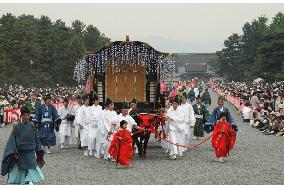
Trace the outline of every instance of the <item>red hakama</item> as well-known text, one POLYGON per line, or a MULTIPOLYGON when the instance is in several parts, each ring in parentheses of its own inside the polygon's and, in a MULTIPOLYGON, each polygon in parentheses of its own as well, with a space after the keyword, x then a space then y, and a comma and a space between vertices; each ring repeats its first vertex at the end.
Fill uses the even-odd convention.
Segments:
POLYGON ((215 126, 212 135, 212 147, 215 148, 215 154, 217 158, 224 157, 225 157, 229 154, 229 150, 233 149, 236 139, 236 134, 230 123, 226 121, 219 121, 215 126))
POLYGON ((127 130, 119 130, 114 136, 113 140, 112 140, 110 145, 109 152, 110 156, 114 158, 118 163, 124 166, 128 166, 132 157, 133 154, 132 141, 131 133, 127 130))

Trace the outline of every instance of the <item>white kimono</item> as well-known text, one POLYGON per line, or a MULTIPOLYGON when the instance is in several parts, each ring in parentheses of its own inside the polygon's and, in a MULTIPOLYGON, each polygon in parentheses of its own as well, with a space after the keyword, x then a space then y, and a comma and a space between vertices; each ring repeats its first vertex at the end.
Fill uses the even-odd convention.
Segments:
MULTIPOLYGON (((107 111, 103 111, 98 122, 98 142, 96 143, 96 147, 97 155, 104 154, 105 158, 107 157, 108 153, 109 141, 107 140, 108 132, 110 131, 112 124, 116 124, 117 120, 117 114, 115 111, 105 110, 107 111)), ((111 140, 111 138, 108 139, 111 140)))
POLYGON ((88 138, 89 130, 88 132, 89 125, 88 127, 89 121, 89 107, 84 105, 82 105, 78 110, 77 115, 76 122, 79 126, 80 131, 79 129, 81 143, 81 147, 85 147, 88 146, 88 138), (83 127, 81 130, 80 125, 84 126, 83 127))
MULTIPOLYGON (((175 110, 171 107, 167 112, 166 115, 172 119, 168 120, 169 134, 168 132, 169 140, 172 141, 173 143, 180 144, 184 144, 185 136, 185 115, 183 110, 179 107, 175 110)), ((182 152, 184 151, 184 148, 176 146, 177 145, 170 144, 170 155, 177 155, 182 156, 182 152)))
POLYGON ((186 102, 185 104, 182 104, 178 107, 180 108, 184 111, 185 117, 185 143, 183 144, 187 145, 189 141, 190 131, 190 127, 195 125, 195 121, 196 121, 194 114, 194 111, 192 105, 186 102))
POLYGON ((95 150, 96 144, 97 140, 98 141, 97 137, 98 133, 98 123, 101 115, 103 111, 101 106, 99 105, 91 105, 93 106, 89 107, 89 125, 88 130, 89 128, 88 137, 89 135, 88 142, 88 150, 93 151, 91 150, 95 150))
POLYGON ((114 122, 116 125, 117 119, 117 114, 114 110, 112 111, 106 110, 108 111, 105 111, 101 114, 100 119, 98 122, 98 132, 99 142, 102 143, 106 143, 107 141, 106 139, 107 135, 111 128, 111 126, 114 122))
POLYGON ((194 89, 195 95, 196 98, 199 94, 199 90, 196 86, 194 89))
POLYGON ((79 123, 77 121, 77 115, 78 111, 81 106, 78 104, 74 106, 73 109, 73 115, 75 115, 74 125, 75 129, 74 127, 74 133, 76 134, 74 134, 77 139, 79 136, 79 129, 80 131, 79 123))
POLYGON ((63 106, 59 108, 58 114, 60 117, 62 121, 60 125, 59 131, 60 141, 61 144, 68 144, 68 145, 72 143, 71 140, 72 133, 71 128, 71 126, 72 122, 66 120, 66 117, 68 114, 71 115, 73 114, 72 108, 70 107, 65 108, 64 106, 63 106))
MULTIPOLYGON (((169 153, 170 151, 170 144, 167 142, 163 140, 161 140, 161 147, 164 149, 165 153, 169 153)), ((167 121, 165 121, 165 125, 162 125, 162 126, 164 129, 167 139, 168 139, 169 135, 169 122, 167 121)), ((169 109, 166 109, 166 113, 168 110, 169 109)), ((171 107, 172 109, 172 106, 171 107)))
POLYGON ((132 132, 132 129, 134 125, 138 125, 137 124, 133 118, 129 115, 123 116, 121 112, 117 117, 117 121, 116 130, 119 130, 120 126, 120 122, 123 120, 125 120, 127 122, 127 126, 126 130, 129 130, 127 131, 132 132))

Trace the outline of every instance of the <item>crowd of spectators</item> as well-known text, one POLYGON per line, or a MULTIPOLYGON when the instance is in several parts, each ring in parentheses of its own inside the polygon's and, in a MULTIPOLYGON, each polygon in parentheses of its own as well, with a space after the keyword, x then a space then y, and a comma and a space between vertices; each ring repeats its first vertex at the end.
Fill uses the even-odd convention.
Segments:
POLYGON ((267 135, 273 135, 280 136, 284 135, 284 81, 282 81, 271 83, 266 83, 262 80, 255 82, 230 82, 219 80, 212 82, 211 80, 211 86, 216 90, 223 92, 225 97, 227 96, 234 97, 238 99, 240 105, 235 107, 241 107, 240 111, 243 117, 243 121, 249 123, 250 126, 260 130, 263 133, 267 135))
POLYGON ((43 101, 44 95, 45 97, 48 93, 52 98, 52 103, 63 102, 63 98, 67 98, 71 101, 74 100, 74 101, 83 94, 85 93, 82 87, 78 86, 72 87, 62 87, 58 85, 57 87, 53 88, 27 88, 20 85, 6 85, 6 84, 0 87, 0 123, 3 127, 5 122, 4 118, 4 114, 5 110, 9 109, 14 110, 18 109, 24 104, 31 101, 31 98, 38 103, 42 103, 43 101))

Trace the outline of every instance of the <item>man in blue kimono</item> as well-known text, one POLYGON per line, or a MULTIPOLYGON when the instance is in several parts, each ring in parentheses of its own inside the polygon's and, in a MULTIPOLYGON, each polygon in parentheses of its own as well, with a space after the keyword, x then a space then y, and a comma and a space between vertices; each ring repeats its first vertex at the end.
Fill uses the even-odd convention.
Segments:
POLYGON ((13 125, 12 133, 10 135, 6 145, 1 166, 1 175, 4 176, 8 174, 8 184, 31 184, 36 183, 42 181, 44 177, 40 168, 44 165, 44 159, 43 161, 44 152, 42 147, 36 130, 34 124, 29 122, 30 112, 28 107, 22 106, 21 109, 21 120, 17 124, 13 125))
POLYGON ((51 153, 50 148, 51 146, 55 146, 56 144, 56 138, 55 134, 54 129, 59 130, 59 126, 61 122, 61 120, 56 109, 55 108, 51 103, 51 96, 47 94, 44 98, 44 104, 40 106, 37 110, 35 117, 36 121, 36 128, 38 128, 38 132, 40 139, 41 143, 44 147, 47 146, 47 153, 49 154, 51 153))
POLYGON ((226 112, 227 117, 226 120, 231 124, 235 131, 236 133, 237 131, 237 125, 234 120, 231 116, 230 112, 229 112, 228 108, 224 107, 224 101, 222 97, 219 97, 218 100, 218 107, 215 108, 205 124, 204 127, 205 132, 209 133, 213 131, 215 125, 220 117, 220 115, 222 112, 226 112))

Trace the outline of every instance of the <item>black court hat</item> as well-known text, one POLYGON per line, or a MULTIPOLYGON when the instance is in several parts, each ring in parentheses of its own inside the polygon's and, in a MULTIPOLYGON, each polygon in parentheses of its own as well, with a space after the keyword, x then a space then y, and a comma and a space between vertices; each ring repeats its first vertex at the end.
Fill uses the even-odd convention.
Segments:
POLYGON ((90 99, 89 95, 87 94, 85 94, 82 99, 85 101, 85 100, 90 99))
POLYGON ((176 96, 173 100, 172 102, 175 103, 173 102, 178 103, 180 102, 178 96, 176 96))
POLYGON ((120 109, 129 109, 128 105, 126 105, 128 104, 124 102, 122 105, 122 108, 120 109))
POLYGON ((107 106, 112 103, 113 103, 111 99, 109 98, 107 98, 105 102, 106 107, 107 106))
POLYGON ((132 103, 137 103, 137 102, 136 98, 133 98, 131 102, 132 103))
POLYGON ((99 100, 99 96, 98 98, 97 94, 94 94, 93 99, 95 100, 99 100))

